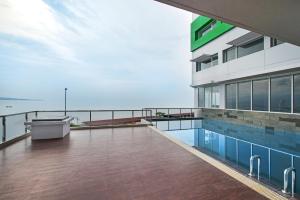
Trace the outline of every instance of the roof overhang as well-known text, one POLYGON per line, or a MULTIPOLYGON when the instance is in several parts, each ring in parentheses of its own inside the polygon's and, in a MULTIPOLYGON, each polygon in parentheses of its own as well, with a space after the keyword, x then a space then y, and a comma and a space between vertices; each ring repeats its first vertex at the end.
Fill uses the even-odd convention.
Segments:
POLYGON ((231 41, 227 43, 227 44, 235 46, 240 46, 246 44, 255 40, 262 37, 262 35, 257 33, 251 32, 248 33, 231 41))
POLYGON ((183 9, 198 14, 212 18, 255 32, 272 37, 278 38, 282 41, 291 43, 300 46, 300 28, 299 24, 300 14, 300 1, 294 0, 155 0, 157 1, 183 9))
POLYGON ((208 54, 202 54, 202 55, 198 57, 191 60, 191 62, 201 62, 210 58, 212 56, 208 54))

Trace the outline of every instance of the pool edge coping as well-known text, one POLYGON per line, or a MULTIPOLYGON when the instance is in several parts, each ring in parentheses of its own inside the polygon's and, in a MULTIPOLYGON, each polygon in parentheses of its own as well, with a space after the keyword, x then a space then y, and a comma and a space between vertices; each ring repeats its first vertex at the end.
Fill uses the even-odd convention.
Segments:
POLYGON ((171 136, 166 134, 165 132, 158 129, 152 126, 149 126, 149 128, 166 138, 178 145, 199 158, 203 160, 214 167, 238 181, 245 185, 256 192, 269 199, 280 200, 286 200, 290 199, 279 194, 265 186, 248 177, 247 177, 234 169, 226 165, 220 161, 209 156, 201 152, 171 136))

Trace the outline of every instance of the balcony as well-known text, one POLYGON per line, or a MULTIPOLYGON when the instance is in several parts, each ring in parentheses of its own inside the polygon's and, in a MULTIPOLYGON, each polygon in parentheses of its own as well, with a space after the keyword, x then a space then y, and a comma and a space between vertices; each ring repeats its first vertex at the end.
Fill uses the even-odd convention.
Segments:
POLYGON ((23 123, 37 117, 62 115, 65 111, 37 111, 12 115, 1 116, 2 123, 1 130, 3 141, 0 156, 0 172, 1 176, 0 189, 0 199, 203 199, 217 199, 225 196, 229 199, 266 199, 264 197, 202 159, 194 155, 165 137, 147 123, 140 123, 144 120, 152 121, 159 120, 193 119, 200 110, 195 108, 151 108, 139 110, 96 110, 66 111, 76 119, 70 134, 63 139, 59 139, 40 141, 32 141, 30 137, 30 128, 23 123), (11 134, 15 131, 22 134, 11 134))

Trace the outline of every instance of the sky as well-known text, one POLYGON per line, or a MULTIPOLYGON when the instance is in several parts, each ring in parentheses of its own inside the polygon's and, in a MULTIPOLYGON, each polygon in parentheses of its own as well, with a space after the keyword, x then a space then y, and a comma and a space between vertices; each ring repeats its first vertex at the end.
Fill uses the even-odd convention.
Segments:
POLYGON ((8 100, 0 101, 0 113, 4 113, 9 109, 16 111, 25 111, 35 109, 64 109, 64 87, 68 88, 67 96, 69 109, 117 109, 151 107, 191 107, 193 103, 193 91, 190 86, 191 80, 190 47, 189 30, 191 19, 191 13, 150 0, 25 0, 1 0, 0 5, 0 97, 28 99, 34 99, 34 101, 8 100))

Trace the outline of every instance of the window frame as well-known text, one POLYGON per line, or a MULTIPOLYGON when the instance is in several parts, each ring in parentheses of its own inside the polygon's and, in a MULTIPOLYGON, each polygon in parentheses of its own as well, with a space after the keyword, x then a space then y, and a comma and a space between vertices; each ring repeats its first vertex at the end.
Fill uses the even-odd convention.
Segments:
POLYGON ((237 59, 239 58, 243 58, 242 57, 250 55, 254 53, 259 52, 263 50, 264 50, 264 38, 263 36, 262 36, 258 38, 254 40, 253 40, 241 45, 235 47, 237 47, 237 59), (239 49, 240 49, 244 46, 252 44, 260 40, 261 40, 262 40, 262 46, 263 48, 260 50, 244 55, 240 56, 239 53, 239 49))
POLYGON ((291 76, 293 77, 294 74, 282 74, 280 75, 270 76, 269 79, 269 93, 270 97, 268 98, 270 98, 269 105, 269 112, 282 113, 293 113, 292 99, 295 97, 293 97, 293 93, 292 91, 294 90, 293 83, 293 78, 292 80, 291 76), (278 111, 278 110, 276 111, 272 110, 272 79, 281 78, 282 78, 285 77, 289 78, 290 84, 290 103, 289 101, 290 106, 289 111, 285 112, 287 111, 278 111))
POLYGON ((224 49, 222 53, 223 53, 223 63, 224 63, 237 59, 237 47, 235 46, 231 46, 233 47, 230 47, 226 49, 224 49), (234 57, 233 59, 228 60, 228 57, 227 52, 230 50, 233 49, 234 51, 235 56, 234 57))

